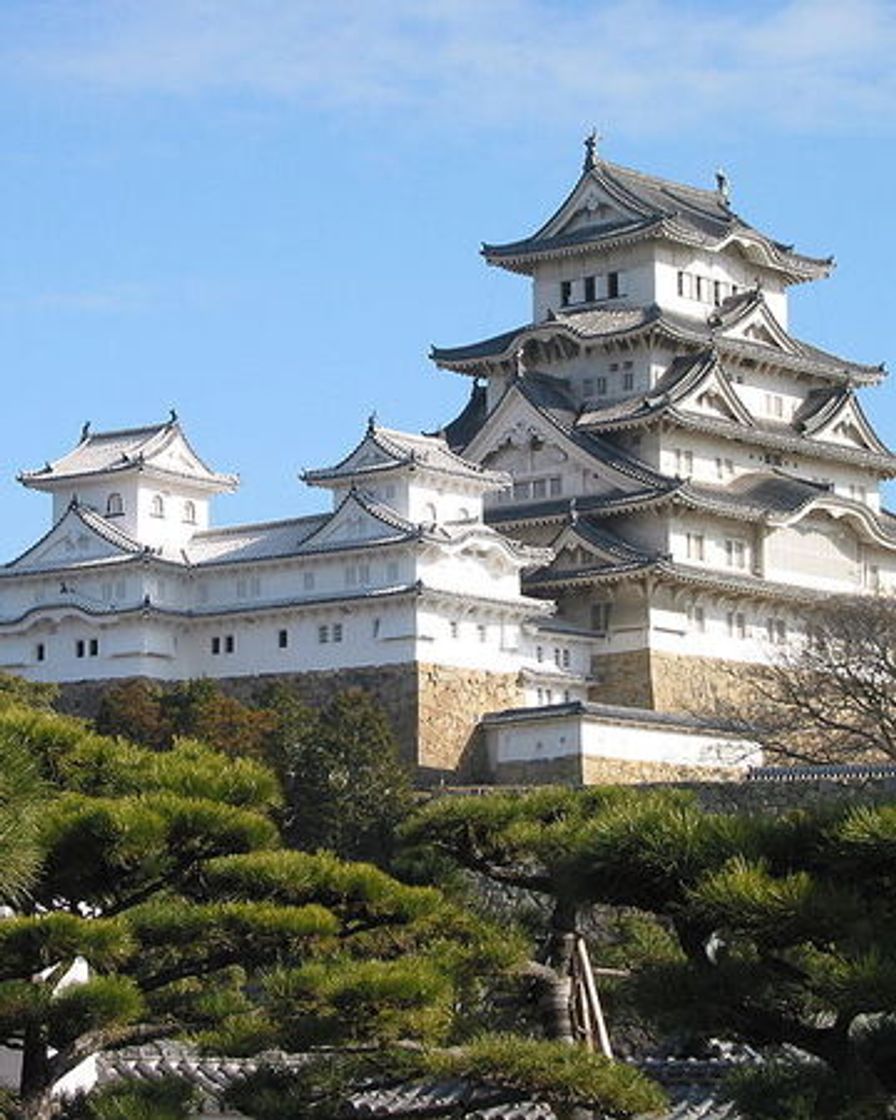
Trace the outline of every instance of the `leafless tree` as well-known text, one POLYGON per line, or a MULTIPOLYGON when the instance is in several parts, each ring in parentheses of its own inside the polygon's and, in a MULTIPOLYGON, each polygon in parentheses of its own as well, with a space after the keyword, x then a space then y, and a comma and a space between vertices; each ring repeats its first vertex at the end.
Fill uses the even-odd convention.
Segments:
POLYGON ((896 761, 896 597, 832 597, 808 619, 806 633, 781 650, 770 664, 738 677, 738 688, 730 690, 730 697, 719 701, 719 716, 735 724, 762 746, 770 762, 783 760, 816 764, 896 761))

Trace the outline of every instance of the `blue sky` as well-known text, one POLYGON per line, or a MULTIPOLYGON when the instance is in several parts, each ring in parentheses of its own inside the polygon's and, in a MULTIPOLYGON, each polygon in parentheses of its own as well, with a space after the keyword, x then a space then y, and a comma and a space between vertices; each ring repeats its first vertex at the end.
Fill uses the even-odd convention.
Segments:
MULTIPOLYGON (((321 497, 295 481, 300 468, 332 462, 353 444, 372 409, 385 424, 417 430, 437 426, 461 408, 470 383, 430 366, 427 348, 470 341, 527 320, 530 296, 526 280, 483 265, 478 244, 526 235, 552 211, 578 175, 583 134, 596 124, 608 159, 707 186, 721 164, 733 182, 735 208, 755 224, 808 253, 838 257, 834 278, 792 292, 794 333, 850 357, 896 364, 892 270, 896 247, 891 184, 896 134, 896 5, 880 0, 727 3, 576 0, 94 0, 1 0, 0 14, 0 361, 7 390, 0 470, 3 557, 11 556, 48 526, 49 502, 15 483, 15 473, 66 451, 87 418, 99 429, 154 421, 176 406, 196 448, 216 467, 241 474, 242 491, 217 503, 219 523, 287 516, 319 508, 321 497)), ((865 396, 866 407, 887 441, 896 445, 896 390, 889 384, 865 396)))

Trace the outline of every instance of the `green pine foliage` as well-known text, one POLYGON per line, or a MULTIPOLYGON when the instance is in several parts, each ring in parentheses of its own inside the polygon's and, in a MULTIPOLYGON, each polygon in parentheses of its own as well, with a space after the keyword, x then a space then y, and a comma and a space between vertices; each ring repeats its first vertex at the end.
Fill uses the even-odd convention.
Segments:
MULTIPOLYGON (((21 1047, 25 1058, 16 1114, 27 1120, 43 1120, 49 1114, 51 1085, 93 1051, 178 1036, 219 1053, 247 1054, 287 1046, 361 1047, 371 1053, 392 1054, 398 1043, 463 1051, 488 1020, 495 985, 507 985, 525 964, 528 946, 513 932, 495 928, 434 888, 404 885, 371 864, 348 863, 332 853, 284 849, 276 824, 282 806, 276 779, 263 764, 184 739, 162 749, 99 735, 80 720, 11 706, 0 710, 0 748, 24 753, 42 790, 34 827, 42 864, 15 916, 0 923, 0 1044, 21 1047), (89 964, 89 979, 70 983, 70 970, 81 958, 89 964)), ((69 1114, 87 1120, 113 1120, 120 1116, 182 1116, 190 1103, 180 1090, 132 1086, 104 1090, 72 1105, 69 1114)), ((346 697, 332 711, 335 726, 356 730, 355 759, 371 727, 384 731, 363 702, 346 697)), ((606 1090, 606 1101, 625 1100, 624 1071, 606 1090)))
POLYGON ((350 689, 338 694, 320 712, 311 712, 283 687, 269 692, 265 700, 278 722, 268 741, 268 755, 280 759, 286 782, 289 812, 286 832, 291 845, 309 851, 327 849, 346 859, 369 860, 386 866, 393 853, 395 829, 412 807, 412 790, 409 772, 399 759, 397 746, 386 716, 374 699, 361 689, 350 689))
POLYGON ((743 1041, 778 1056, 771 1066, 744 1070, 731 1091, 748 1120, 801 1120, 810 1116, 882 1120, 896 1108, 896 945, 896 805, 851 805, 845 801, 781 815, 708 813, 679 791, 599 790, 551 792, 436 801, 418 813, 404 830, 409 842, 429 842, 462 865, 496 880, 540 892, 552 901, 556 944, 578 925, 584 907, 608 904, 642 916, 637 941, 615 946, 609 963, 627 963, 633 974, 613 987, 658 1029, 696 1046, 712 1037, 743 1041))

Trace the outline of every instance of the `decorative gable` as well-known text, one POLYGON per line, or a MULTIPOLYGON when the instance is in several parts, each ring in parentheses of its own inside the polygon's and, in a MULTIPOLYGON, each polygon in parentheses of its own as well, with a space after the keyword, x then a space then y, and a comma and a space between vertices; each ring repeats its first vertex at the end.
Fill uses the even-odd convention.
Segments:
POLYGON ((727 322, 721 333, 724 338, 741 339, 767 346, 792 354, 799 353, 799 348, 771 312, 764 299, 760 297, 745 305, 744 314, 727 322))
POLYGON ((302 551, 314 551, 331 548, 335 549, 382 540, 393 540, 397 537, 408 536, 414 530, 412 526, 385 509, 374 506, 353 490, 323 526, 303 541, 300 547, 302 551))
POLYGON ((23 571, 64 569, 81 565, 123 559, 142 551, 139 545, 114 529, 105 529, 101 517, 73 504, 43 538, 7 566, 8 570, 23 571))

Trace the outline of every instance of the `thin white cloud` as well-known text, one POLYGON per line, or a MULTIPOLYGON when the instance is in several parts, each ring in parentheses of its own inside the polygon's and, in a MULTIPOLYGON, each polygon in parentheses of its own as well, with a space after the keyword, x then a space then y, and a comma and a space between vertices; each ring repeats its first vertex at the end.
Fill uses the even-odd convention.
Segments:
POLYGON ((339 110, 386 112, 399 108, 416 121, 453 121, 464 128, 594 118, 639 133, 698 127, 747 114, 764 128, 846 129, 860 119, 864 126, 888 132, 896 121, 896 80, 891 63, 896 47, 896 7, 888 0, 791 0, 733 4, 674 0, 328 0, 121 0, 113 5, 106 0, 46 0, 0 12, 0 64, 18 79, 124 93, 193 96, 233 93, 339 110))

